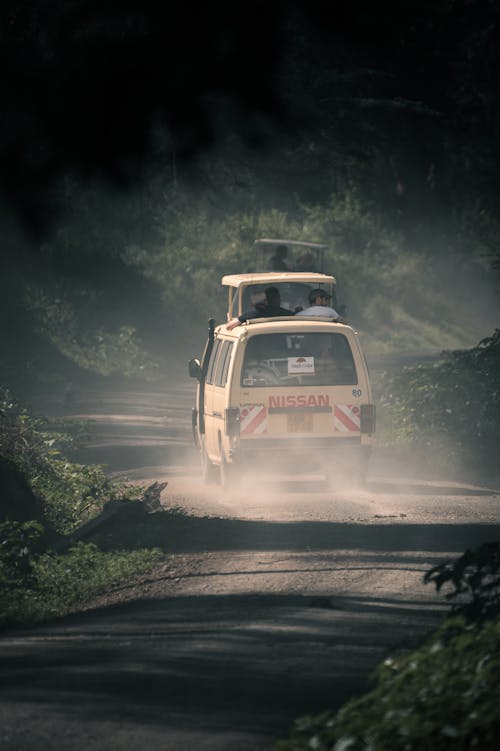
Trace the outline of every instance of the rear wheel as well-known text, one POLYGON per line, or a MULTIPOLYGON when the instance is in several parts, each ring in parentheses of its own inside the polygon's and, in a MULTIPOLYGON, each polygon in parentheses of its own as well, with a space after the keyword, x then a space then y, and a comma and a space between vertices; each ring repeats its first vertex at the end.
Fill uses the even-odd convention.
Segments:
POLYGON ((340 487, 350 487, 360 489, 366 487, 366 483, 368 463, 367 457, 363 456, 358 460, 354 460, 347 463, 336 463, 325 469, 325 477, 327 486, 330 490, 334 490, 340 487))
POLYGON ((364 489, 366 486, 367 474, 367 470, 365 465, 364 467, 364 463, 353 472, 352 479, 354 486, 359 489, 364 489))
POLYGON ((200 441, 200 453, 201 469, 202 481, 206 484, 212 484, 216 482, 217 476, 217 469, 210 460, 207 454, 205 446, 205 442, 203 438, 200 441))
POLYGON ((333 471, 329 469, 325 471, 325 479, 328 490, 335 490, 338 485, 339 479, 338 472, 333 471))
POLYGON ((369 457, 369 452, 363 452, 355 466, 353 474, 355 483, 358 488, 362 489, 366 488, 367 480, 369 457))
POLYGON ((225 456, 223 449, 221 447, 221 461, 219 469, 220 486, 225 490, 233 489, 237 486, 239 478, 238 468, 233 464, 228 462, 225 456))

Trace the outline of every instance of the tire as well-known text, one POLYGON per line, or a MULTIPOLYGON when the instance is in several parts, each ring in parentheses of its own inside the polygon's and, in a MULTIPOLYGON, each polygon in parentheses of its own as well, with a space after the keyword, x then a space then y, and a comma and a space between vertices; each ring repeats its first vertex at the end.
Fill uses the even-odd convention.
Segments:
POLYGON ((358 462, 354 475, 354 479, 356 486, 360 489, 365 489, 367 485, 367 480, 369 457, 369 453, 363 453, 358 462))
POLYGON ((217 469, 210 460, 208 456, 205 447, 204 439, 200 439, 200 455, 201 471, 202 481, 206 484, 215 484, 217 477, 217 469))
POLYGON ((328 490, 334 490, 335 488, 335 475, 332 471, 328 470, 329 471, 325 471, 325 480, 326 486, 328 490))
POLYGON ((238 470, 234 464, 228 463, 223 450, 221 448, 221 462, 219 468, 219 478, 220 484, 223 490, 230 490, 238 486, 239 476, 238 470))
POLYGON ((353 473, 353 483, 355 488, 361 490, 366 488, 367 480, 367 475, 366 468, 360 467, 357 471, 353 473))
POLYGON ((334 490, 339 487, 345 486, 360 490, 366 488, 367 466, 367 461, 364 456, 361 459, 345 465, 338 465, 325 469, 325 476, 326 484, 329 490, 334 490))

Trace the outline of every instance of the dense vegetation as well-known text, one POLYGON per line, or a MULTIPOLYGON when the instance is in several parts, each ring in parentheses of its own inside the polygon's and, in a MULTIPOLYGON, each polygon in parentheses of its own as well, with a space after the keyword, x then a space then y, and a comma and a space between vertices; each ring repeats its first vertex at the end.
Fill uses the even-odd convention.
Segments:
POLYGON ((372 4, 359 0, 331 15, 316 3, 260 4, 242 20, 227 3, 215 3, 194 28, 184 10, 129 3, 123 10, 107 3, 100 8, 76 1, 37 8, 29 3, 9 4, 3 52, 11 78, 0 150, 12 172, 0 189, 27 224, 21 229, 8 211, 0 211, 7 273, 0 278, 0 327, 4 344, 0 381, 29 391, 56 378, 78 379, 84 373, 155 377, 171 369, 170 348, 182 342, 187 355, 198 353, 208 315, 224 315, 218 285, 221 274, 248 267, 254 239, 263 234, 318 240, 330 245, 329 269, 338 277, 339 293, 369 352, 454 349, 473 346, 496 329, 499 309, 491 267, 498 264, 499 108, 498 99, 500 10, 495 0, 443 0, 433 3, 372 4), (189 28, 187 45, 172 31, 189 28))
MULTIPOLYGON (((32 417, 24 406, 18 403, 7 390, 0 394, 0 457, 3 463, 13 465, 25 480, 29 490, 36 498, 43 516, 59 534, 68 534, 78 526, 102 511, 105 502, 116 499, 137 498, 140 494, 141 488, 117 482, 108 477, 101 466, 78 464, 70 459, 71 451, 78 443, 80 432, 86 428, 77 422, 72 433, 54 432, 46 419, 32 417)), ((15 511, 12 506, 8 512, 15 511)), ((6 497, 4 503, 9 503, 6 497)))
POLYGON ((474 348, 446 353, 436 362, 406 368, 391 377, 386 374, 379 379, 379 412, 382 416, 379 436, 381 443, 409 448, 425 462, 425 471, 457 473, 464 477, 498 479, 498 438, 500 431, 500 330, 496 329, 493 336, 485 338, 474 348))
MULTIPOLYGON (((70 265, 70 276, 55 274, 27 285, 15 306, 25 305, 18 319, 29 330, 26 336, 6 336, 6 350, 0 373, 4 382, 25 385, 26 393, 49 382, 77 381, 79 373, 98 373, 107 377, 159 378, 172 373, 173 365, 199 353, 209 315, 223 321, 225 296, 220 285, 221 275, 253 268, 255 238, 265 236, 313 239, 330 245, 326 268, 337 277, 339 300, 347 305, 348 318, 360 332, 368 356, 409 351, 434 352, 472 346, 493 332, 499 306, 483 243, 474 235, 466 244, 458 227, 444 239, 450 249, 437 251, 431 235, 417 244, 391 223, 357 191, 331 195, 323 204, 297 204, 293 210, 260 210, 251 198, 245 210, 230 205, 224 212, 210 210, 210 196, 191 195, 179 188, 165 208, 158 193, 137 213, 137 223, 144 223, 154 213, 154 233, 142 242, 124 234, 109 269, 87 276, 75 269, 73 258, 75 238, 79 242, 78 253, 82 266, 97 264, 95 247, 107 247, 110 230, 97 214, 91 214, 95 232, 81 239, 77 220, 67 218, 63 233, 45 242, 44 252, 52 264, 70 265), (113 272, 116 263, 123 272, 113 272)), ((89 199, 86 193, 74 199, 77 206, 89 199)), ((128 201, 123 200, 123 212, 129 213, 128 201)))
POLYGON ((31 624, 83 608, 96 595, 107 592, 115 585, 150 570, 165 557, 159 549, 145 550, 104 552, 92 543, 78 542, 61 553, 39 547, 39 541, 44 531, 43 525, 36 521, 26 522, 5 522, 0 525, 0 628, 31 624))
POLYGON ((78 542, 73 544, 67 536, 85 522, 99 514, 108 502, 118 499, 132 501, 140 495, 142 489, 111 480, 100 466, 79 464, 67 458, 79 435, 50 431, 46 421, 34 418, 5 391, 0 397, 0 468, 2 489, 0 527, 0 627, 36 622, 81 607, 95 595, 104 592, 117 582, 151 569, 164 556, 157 550, 102 552, 92 543, 78 542))
POLYGON ((492 751, 497 748, 500 729, 500 705, 498 701, 498 679, 500 668, 500 543, 493 543, 465 553, 460 559, 440 565, 426 574, 426 581, 435 583, 437 589, 448 588, 448 597, 456 600, 452 615, 416 649, 397 654, 385 660, 374 677, 375 688, 359 698, 350 701, 336 713, 328 712, 315 716, 305 716, 297 720, 290 738, 277 743, 277 751, 416 751, 424 748, 439 751, 462 751, 473 749, 492 751))

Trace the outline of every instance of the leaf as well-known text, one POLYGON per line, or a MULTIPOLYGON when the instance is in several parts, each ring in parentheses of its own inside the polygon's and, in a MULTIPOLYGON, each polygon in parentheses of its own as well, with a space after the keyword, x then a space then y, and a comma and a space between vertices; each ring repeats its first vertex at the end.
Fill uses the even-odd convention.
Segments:
POLYGON ((348 751, 355 745, 356 739, 351 736, 344 736, 337 741, 334 746, 332 751, 348 751))

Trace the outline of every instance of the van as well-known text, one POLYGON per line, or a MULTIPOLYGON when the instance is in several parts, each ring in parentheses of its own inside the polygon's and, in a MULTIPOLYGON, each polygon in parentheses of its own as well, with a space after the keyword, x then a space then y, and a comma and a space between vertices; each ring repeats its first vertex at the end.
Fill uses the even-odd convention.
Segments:
MULTIPOLYGON (((324 317, 295 316, 291 315, 275 318, 256 318, 229 330, 226 323, 216 326, 210 321, 208 340, 202 358, 190 360, 189 374, 197 379, 196 406, 193 410, 193 432, 200 452, 202 475, 205 482, 219 481, 224 488, 234 485, 246 472, 258 470, 309 473, 322 473, 330 485, 347 476, 359 484, 364 484, 375 430, 375 409, 372 398, 368 371, 356 331, 349 325, 324 317)), ((228 317, 241 309, 245 284, 231 276, 228 317), (234 286, 238 294, 238 304, 234 298, 234 286)), ((246 282, 254 286, 258 281, 253 274, 246 282)), ((266 283, 273 283, 266 274, 266 283)), ((318 284, 317 277, 311 283, 318 284)))

